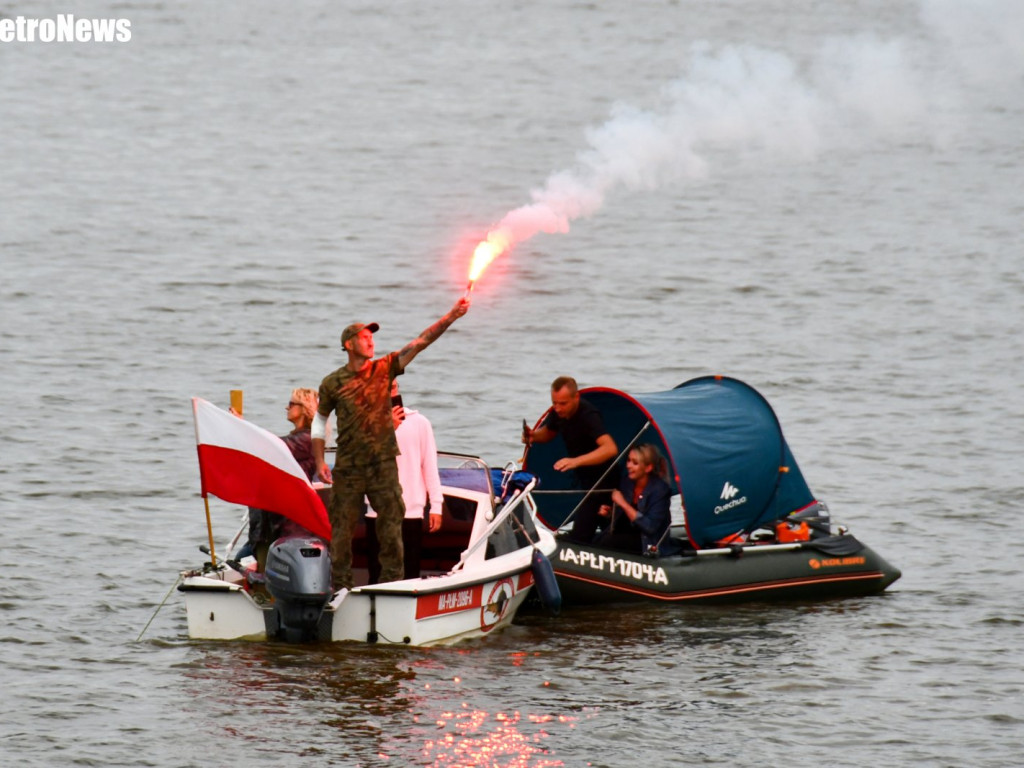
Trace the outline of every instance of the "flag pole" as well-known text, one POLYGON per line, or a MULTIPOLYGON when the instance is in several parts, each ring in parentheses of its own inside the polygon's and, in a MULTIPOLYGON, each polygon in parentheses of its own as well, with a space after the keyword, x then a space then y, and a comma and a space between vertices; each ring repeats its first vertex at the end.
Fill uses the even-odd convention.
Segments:
POLYGON ((206 518, 208 529, 209 544, 211 560, 211 564, 215 569, 217 566, 217 561, 214 546, 214 539, 212 529, 212 523, 210 509, 208 500, 208 496, 204 493, 203 496, 205 508, 206 518))
MULTIPOLYGON (((212 521, 201 453, 199 453, 199 447, 201 443, 199 424, 199 419, 197 414, 198 398, 192 398, 192 405, 195 429, 196 433, 197 453, 199 457, 199 462, 201 493, 204 501, 205 512, 208 531, 209 550, 212 567, 216 568, 217 564, 212 527, 212 521)), ((233 407, 237 406, 240 413, 242 404, 242 390, 232 390, 230 396, 233 407)))
MULTIPOLYGON (((208 533, 210 555, 211 557, 211 564, 215 569, 217 565, 212 527, 212 522, 208 498, 205 488, 205 483, 203 483, 203 495, 208 533)), ((242 389, 232 389, 229 393, 230 406, 235 415, 241 418, 244 410, 243 403, 244 394, 242 389)), ((197 445, 199 441, 198 436, 198 424, 197 427, 197 445)), ((200 461, 200 470, 202 474, 202 464, 200 461)))

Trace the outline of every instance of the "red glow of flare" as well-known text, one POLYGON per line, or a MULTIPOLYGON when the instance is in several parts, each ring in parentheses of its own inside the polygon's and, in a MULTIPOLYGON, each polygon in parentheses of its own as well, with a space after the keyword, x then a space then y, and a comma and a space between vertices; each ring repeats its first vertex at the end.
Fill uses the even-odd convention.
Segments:
POLYGON ((468 280, 470 286, 477 281, 486 269, 494 260, 508 249, 510 244, 507 237, 501 231, 493 231, 488 234, 487 239, 480 242, 475 248, 470 265, 468 280))

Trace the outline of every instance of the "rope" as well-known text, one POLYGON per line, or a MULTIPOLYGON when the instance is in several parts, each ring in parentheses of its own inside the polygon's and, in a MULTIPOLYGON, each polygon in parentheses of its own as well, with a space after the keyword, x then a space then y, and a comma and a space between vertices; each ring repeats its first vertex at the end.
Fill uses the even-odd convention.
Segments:
POLYGON ((178 585, 182 578, 180 572, 171 588, 156 609, 150 619, 140 633, 135 642, 139 642, 159 612, 166 603, 175 589, 178 585))

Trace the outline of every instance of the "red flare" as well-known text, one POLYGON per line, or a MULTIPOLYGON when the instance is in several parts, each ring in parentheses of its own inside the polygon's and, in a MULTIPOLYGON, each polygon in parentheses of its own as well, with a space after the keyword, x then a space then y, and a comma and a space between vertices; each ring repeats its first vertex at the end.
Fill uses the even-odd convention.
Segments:
POLYGON ((493 261, 509 248, 510 244, 507 237, 500 231, 492 231, 488 235, 486 240, 480 242, 475 248, 470 266, 468 279, 467 296, 474 284, 493 261))

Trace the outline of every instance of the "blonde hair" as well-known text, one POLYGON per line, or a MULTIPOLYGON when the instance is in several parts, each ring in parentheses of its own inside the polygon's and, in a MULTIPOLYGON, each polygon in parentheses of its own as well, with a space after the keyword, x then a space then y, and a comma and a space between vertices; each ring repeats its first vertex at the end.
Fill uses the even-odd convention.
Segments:
POLYGON ((297 388, 292 390, 290 400, 300 404, 303 415, 306 418, 307 422, 311 424, 315 416, 319 401, 318 391, 313 389, 305 388, 297 388))
POLYGON ((653 466, 653 474, 665 479, 667 472, 667 462, 660 452, 657 447, 649 443, 646 443, 635 446, 630 452, 636 452, 644 466, 653 466))

